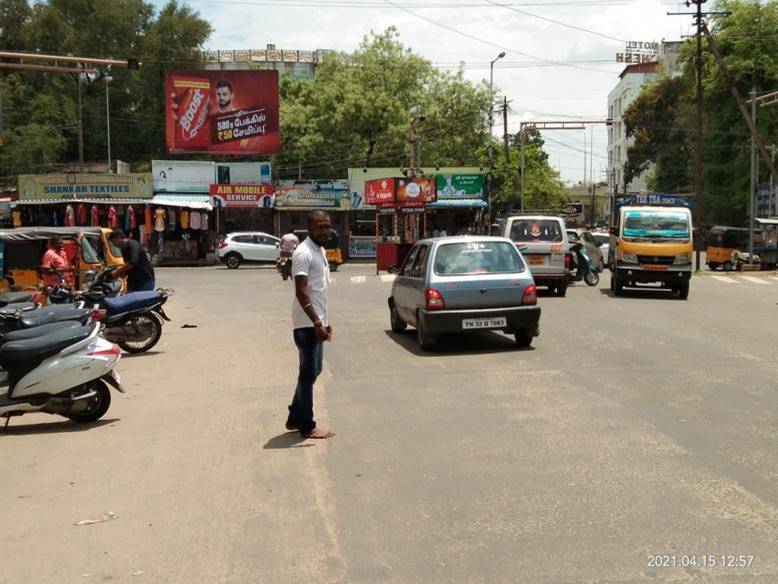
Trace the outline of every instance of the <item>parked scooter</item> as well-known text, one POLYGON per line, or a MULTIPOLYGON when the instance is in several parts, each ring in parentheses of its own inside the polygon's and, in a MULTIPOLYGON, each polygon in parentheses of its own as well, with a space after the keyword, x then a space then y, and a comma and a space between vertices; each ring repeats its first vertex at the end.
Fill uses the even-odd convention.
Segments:
POLYGON ((599 274, 596 266, 587 253, 584 246, 579 242, 571 242, 570 247, 573 254, 575 254, 577 267, 576 273, 572 276, 572 281, 579 281, 583 280, 588 286, 596 286, 599 282, 599 274))
POLYGON ((44 293, 40 290, 34 290, 30 291, 24 291, 0 293, 0 308, 9 306, 16 307, 16 305, 21 305, 40 304, 43 300, 44 293))
POLYGON ((11 331, 36 328, 45 325, 61 322, 75 322, 84 325, 95 315, 95 310, 84 308, 83 303, 56 306, 56 305, 26 310, 24 305, 14 308, 10 307, 0 308, 0 333, 5 333, 11 331))
POLYGON ((111 400, 110 386, 123 393, 119 375, 113 370, 120 358, 120 348, 99 336, 100 324, 94 323, 86 326, 78 323, 61 322, 7 333, 3 335, 0 355, 0 417, 6 417, 6 427, 11 417, 36 412, 60 415, 79 423, 94 422, 107 413, 111 400))
POLYGON ((100 309, 96 316, 105 325, 103 336, 108 340, 116 343, 124 350, 130 353, 143 353, 155 346, 161 337, 163 321, 171 321, 162 308, 172 294, 172 290, 163 290, 143 292, 133 292, 122 296, 112 297, 105 294, 106 290, 112 293, 109 283, 109 275, 114 268, 106 268, 99 273, 86 292, 72 292, 61 286, 56 287, 49 296, 50 301, 55 303, 70 302, 83 302, 88 306, 100 309))

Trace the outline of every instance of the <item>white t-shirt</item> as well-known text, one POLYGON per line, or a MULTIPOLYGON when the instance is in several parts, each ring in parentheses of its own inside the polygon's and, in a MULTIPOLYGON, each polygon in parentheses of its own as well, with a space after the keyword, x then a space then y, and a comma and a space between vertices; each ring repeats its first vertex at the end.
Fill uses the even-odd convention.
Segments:
MULTIPOLYGON (((328 326, 327 313, 327 298, 330 273, 325 251, 309 237, 295 249, 292 258, 292 266, 293 276, 308 276, 306 291, 315 311, 324 326, 328 326)), ((303 328, 313 328, 313 323, 303 310, 295 295, 293 299, 292 314, 294 329, 303 328)))

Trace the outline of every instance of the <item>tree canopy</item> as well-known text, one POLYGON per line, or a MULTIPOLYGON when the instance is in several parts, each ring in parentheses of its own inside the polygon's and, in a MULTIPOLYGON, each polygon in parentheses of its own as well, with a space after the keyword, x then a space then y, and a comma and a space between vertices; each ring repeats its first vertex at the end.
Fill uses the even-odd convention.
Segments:
MULTIPOLYGON (((691 163, 694 137, 694 41, 687 41, 681 52, 682 71, 678 77, 664 77, 645 87, 623 116, 627 134, 636 140, 629 150, 625 173, 626 180, 651 166, 648 181, 649 188, 667 192, 692 192, 693 188, 691 163)), ((749 198, 750 134, 718 67, 704 42, 705 51, 703 75, 705 127, 703 149, 704 190, 702 195, 705 221, 739 224, 746 220, 749 198)), ((776 90, 778 86, 778 2, 761 3, 757 0, 723 0, 717 4, 717 10, 730 12, 712 17, 710 26, 725 62, 742 96, 747 97, 753 87, 757 95, 776 90)), ((757 117, 759 131, 769 145, 778 143, 778 108, 758 108, 757 117)), ((765 181, 768 175, 763 171, 760 177, 765 181)))

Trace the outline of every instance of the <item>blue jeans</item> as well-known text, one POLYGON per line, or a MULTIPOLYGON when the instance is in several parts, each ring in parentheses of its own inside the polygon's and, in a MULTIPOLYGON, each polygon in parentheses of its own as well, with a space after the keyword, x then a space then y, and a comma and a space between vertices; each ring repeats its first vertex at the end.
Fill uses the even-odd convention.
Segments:
POLYGON ((155 279, 149 279, 144 284, 137 286, 131 286, 128 284, 127 292, 150 291, 154 291, 156 286, 155 283, 155 279))
POLYGON ((293 331, 293 337, 299 353, 299 368, 297 385, 292 402, 289 406, 289 414, 287 425, 296 426, 302 434, 310 433, 316 426, 313 411, 313 388, 316 380, 322 371, 323 363, 323 342, 318 339, 315 328, 299 328, 293 331))

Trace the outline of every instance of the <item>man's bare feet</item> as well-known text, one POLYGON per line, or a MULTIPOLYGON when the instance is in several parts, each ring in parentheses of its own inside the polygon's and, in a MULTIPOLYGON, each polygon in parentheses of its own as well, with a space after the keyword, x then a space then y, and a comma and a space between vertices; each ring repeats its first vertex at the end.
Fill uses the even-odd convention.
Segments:
POLYGON ((335 433, 331 431, 317 428, 316 428, 310 432, 302 434, 302 437, 306 439, 326 439, 334 437, 335 433))

